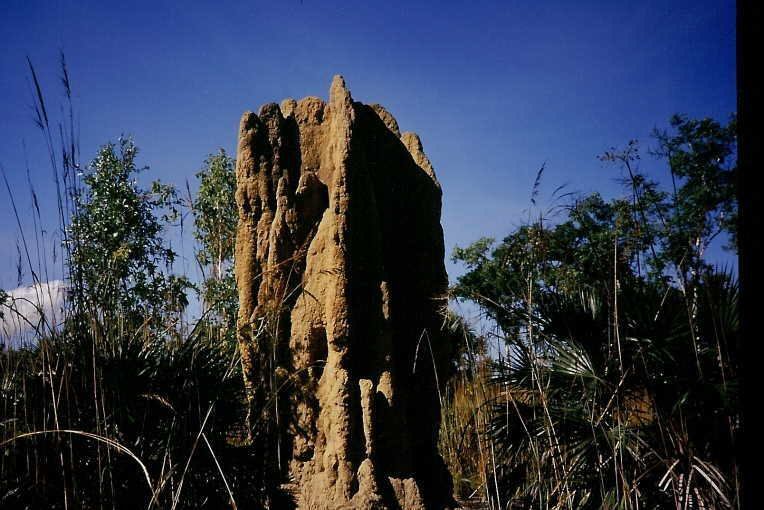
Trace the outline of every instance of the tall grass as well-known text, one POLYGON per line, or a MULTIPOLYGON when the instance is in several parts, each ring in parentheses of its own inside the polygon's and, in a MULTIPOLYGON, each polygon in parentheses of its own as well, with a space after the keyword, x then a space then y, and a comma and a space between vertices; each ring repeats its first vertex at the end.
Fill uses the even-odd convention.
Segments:
MULTIPOLYGON (((64 94, 63 119, 54 121, 32 62, 28 63, 34 94, 35 119, 47 151, 55 196, 58 246, 50 247, 45 233, 44 216, 30 181, 33 210, 32 231, 24 224, 16 199, 19 190, 12 189, 3 168, 3 181, 19 228, 21 264, 30 273, 36 298, 28 300, 38 309, 31 322, 11 295, 0 295, 0 308, 7 319, 25 323, 27 333, 0 354, 0 508, 212 508, 260 507, 264 499, 257 475, 264 468, 246 443, 246 408, 238 351, 232 342, 221 342, 220 325, 204 316, 190 327, 176 317, 122 312, 117 300, 96 303, 83 299, 86 290, 75 269, 72 252, 81 240, 71 234, 71 221, 78 214, 76 197, 82 188, 80 154, 69 73, 62 54, 60 71, 64 94), (65 274, 66 294, 55 322, 42 308, 50 274, 65 274), (62 268, 53 270, 49 250, 63 250, 62 268)), ((97 277, 109 280, 109 273, 97 277)))

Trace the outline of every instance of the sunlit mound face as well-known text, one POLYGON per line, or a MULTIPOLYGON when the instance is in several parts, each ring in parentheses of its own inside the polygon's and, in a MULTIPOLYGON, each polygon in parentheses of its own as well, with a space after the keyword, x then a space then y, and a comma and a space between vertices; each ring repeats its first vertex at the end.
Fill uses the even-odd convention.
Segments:
POLYGON ((436 350, 446 287, 443 235, 440 223, 441 189, 416 134, 400 132, 394 118, 382 107, 354 102, 341 77, 334 78, 328 103, 316 98, 267 104, 256 114, 247 112, 241 120, 237 162, 239 221, 236 252, 236 270, 240 299, 239 327, 244 371, 251 382, 250 403, 256 411, 268 400, 273 379, 261 368, 275 364, 275 377, 291 383, 281 397, 289 403, 279 407, 277 439, 287 453, 280 469, 299 481, 300 507, 314 509, 387 507, 404 509, 443 508, 451 502, 451 480, 435 444, 440 418, 433 363, 423 361, 427 348, 421 346, 424 333, 436 350))

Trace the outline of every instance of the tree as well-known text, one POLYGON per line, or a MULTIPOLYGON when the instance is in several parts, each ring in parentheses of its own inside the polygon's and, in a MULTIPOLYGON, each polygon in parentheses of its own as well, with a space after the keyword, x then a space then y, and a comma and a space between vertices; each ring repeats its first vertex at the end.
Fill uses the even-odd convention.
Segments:
POLYGON ((238 213, 235 202, 236 181, 234 160, 226 154, 223 148, 216 154, 210 154, 204 163, 203 167, 196 175, 200 182, 198 191, 192 205, 195 229, 194 235, 200 246, 196 254, 197 260, 204 274, 202 297, 206 308, 212 310, 224 332, 234 332, 238 303, 233 267, 233 259, 238 213))
POLYGON ((734 344, 737 333, 737 287, 734 277, 706 262, 706 248, 719 236, 729 237, 728 247, 734 250, 736 206, 734 200, 735 152, 734 117, 727 127, 709 119, 696 121, 677 116, 671 120, 672 131, 655 132, 659 148, 652 153, 669 166, 670 185, 668 192, 640 171, 641 154, 637 142, 606 152, 600 159, 617 164, 625 175, 626 196, 607 201, 595 192, 556 209, 561 218, 544 214, 511 233, 499 244, 484 238, 466 248, 456 248, 453 258, 467 266, 453 290, 457 297, 474 301, 495 325, 507 346, 505 358, 496 361, 493 377, 497 393, 493 418, 486 430, 500 460, 493 477, 496 498, 520 507, 627 508, 684 505, 688 507, 724 508, 732 506, 737 495, 734 447, 738 431, 737 384, 738 361, 734 344))
POLYGON ((146 168, 138 168, 135 162, 138 150, 130 138, 120 138, 118 144, 109 143, 103 146, 88 167, 80 188, 72 193, 75 210, 69 226, 68 239, 71 256, 68 266, 75 306, 96 312, 107 325, 109 319, 121 313, 140 321, 180 313, 187 304, 185 293, 189 286, 188 280, 170 273, 176 255, 163 238, 164 228, 178 217, 178 201, 174 187, 155 181, 147 191, 138 185, 135 175, 146 168))
POLYGON ((673 215, 669 218, 668 231, 663 249, 676 261, 685 260, 684 265, 697 272, 703 263, 703 256, 710 243, 721 234, 730 235, 726 248, 734 250, 736 246, 737 228, 737 203, 735 195, 735 185, 737 177, 736 150, 736 139, 737 123, 734 115, 726 126, 712 119, 693 120, 676 114, 670 121, 672 131, 655 130, 655 136, 659 144, 656 155, 667 160, 672 180, 673 196, 673 215))

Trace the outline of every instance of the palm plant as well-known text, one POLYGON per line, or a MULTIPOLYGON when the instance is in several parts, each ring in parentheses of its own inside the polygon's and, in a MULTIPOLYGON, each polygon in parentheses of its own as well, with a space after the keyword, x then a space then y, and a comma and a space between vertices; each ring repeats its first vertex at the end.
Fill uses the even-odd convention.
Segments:
MULTIPOLYGON (((494 357, 492 382, 497 391, 484 433, 495 460, 485 481, 494 487, 486 492, 491 508, 732 508, 737 502, 735 439, 738 432, 737 361, 734 344, 737 333, 737 286, 733 274, 707 264, 704 253, 716 236, 727 237, 734 249, 734 202, 729 185, 706 189, 709 183, 728 183, 734 176, 734 118, 727 127, 708 119, 694 122, 678 116, 671 120, 674 133, 658 132, 658 155, 668 160, 674 190, 667 192, 639 171, 639 145, 631 141, 625 150, 610 150, 600 159, 617 164, 624 174, 628 196, 606 201, 597 193, 551 208, 517 229, 496 246, 489 238, 455 250, 454 258, 468 267, 454 289, 455 296, 475 302, 506 347, 506 356, 494 357), (551 222, 552 215, 563 213, 562 221, 551 222)), ((542 168, 531 195, 534 207, 542 168)))
MULTIPOLYGON (((709 318, 696 332, 703 377, 695 364, 684 362, 693 358, 691 332, 682 294, 673 288, 663 295, 650 287, 623 289, 619 294, 619 323, 613 324, 611 312, 591 290, 568 295, 552 290, 534 305, 534 311, 523 334, 506 338, 510 354, 505 362, 495 364, 493 381, 503 389, 496 399, 488 431, 500 458, 505 459, 499 481, 501 500, 523 507, 543 502, 543 508, 637 508, 641 507, 730 508, 734 483, 721 473, 732 473, 734 458, 730 455, 733 445, 729 418, 735 416, 736 395, 734 385, 724 384, 719 367, 719 343, 722 338, 735 338, 737 323, 734 314, 736 286, 730 275, 710 273, 704 281, 709 318)), ((729 358, 724 354, 724 368, 729 370, 729 358)))

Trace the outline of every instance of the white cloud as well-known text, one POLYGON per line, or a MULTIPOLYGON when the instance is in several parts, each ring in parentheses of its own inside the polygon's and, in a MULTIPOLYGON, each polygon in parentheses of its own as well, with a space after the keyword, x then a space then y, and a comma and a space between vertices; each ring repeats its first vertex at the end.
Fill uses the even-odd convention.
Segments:
POLYGON ((6 292, 8 297, 5 303, 0 306, 3 316, 0 320, 0 342, 9 345, 16 345, 35 340, 37 329, 44 334, 57 326, 64 317, 63 311, 66 287, 61 279, 28 286, 20 287, 6 292))

